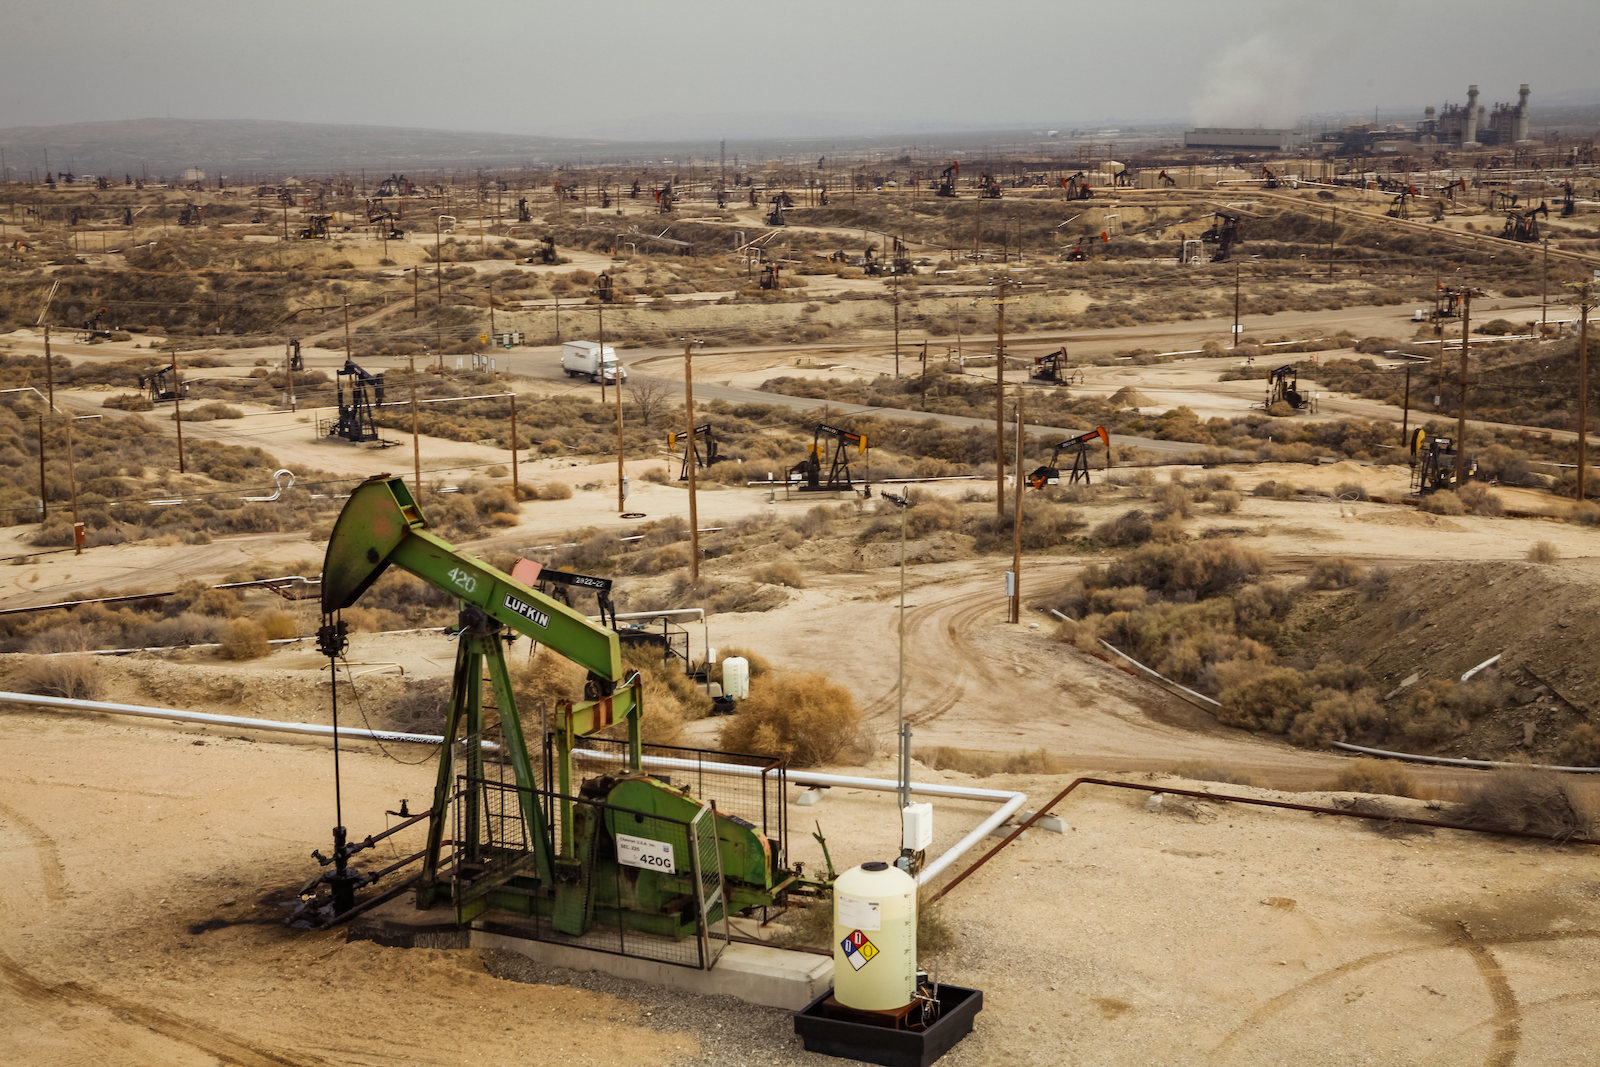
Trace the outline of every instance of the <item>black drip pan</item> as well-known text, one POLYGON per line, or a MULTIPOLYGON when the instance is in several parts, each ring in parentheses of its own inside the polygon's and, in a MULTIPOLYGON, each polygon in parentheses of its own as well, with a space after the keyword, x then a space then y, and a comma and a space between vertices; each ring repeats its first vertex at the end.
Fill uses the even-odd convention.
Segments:
POLYGON ((974 1017, 982 1008, 983 993, 978 990, 950 985, 939 985, 938 992, 940 1015, 934 1023, 923 1029, 901 1029, 859 1021, 860 1013, 842 1011, 832 1002, 832 991, 819 997, 794 1015, 795 1032, 801 1037, 806 1051, 891 1067, 928 1067, 972 1031, 974 1017))

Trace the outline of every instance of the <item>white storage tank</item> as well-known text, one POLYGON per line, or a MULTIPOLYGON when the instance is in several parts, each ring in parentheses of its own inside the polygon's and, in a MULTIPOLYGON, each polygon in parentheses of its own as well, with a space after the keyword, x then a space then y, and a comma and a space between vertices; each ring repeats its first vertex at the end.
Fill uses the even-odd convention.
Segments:
POLYGON ((749 689, 749 667, 747 659, 735 656, 725 659, 722 663, 721 683, 723 695, 736 700, 748 699, 749 689))
POLYGON ((834 997, 841 1005, 859 1010, 890 1011, 908 1006, 915 997, 916 979, 917 886, 915 880, 905 872, 884 862, 868 862, 845 872, 834 882, 834 997))

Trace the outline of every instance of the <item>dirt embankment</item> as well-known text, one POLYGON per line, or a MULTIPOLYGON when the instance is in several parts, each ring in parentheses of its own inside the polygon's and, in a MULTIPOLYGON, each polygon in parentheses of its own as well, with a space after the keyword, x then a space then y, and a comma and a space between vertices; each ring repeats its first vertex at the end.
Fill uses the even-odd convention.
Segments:
POLYGON ((1579 577, 1554 567, 1501 562, 1423 564, 1370 577, 1362 588, 1330 596, 1321 612, 1301 622, 1302 646, 1312 659, 1323 653, 1367 668, 1384 694, 1401 694, 1433 680, 1454 679, 1494 656, 1502 657, 1493 669, 1503 683, 1497 708, 1474 720, 1469 730, 1442 746, 1443 753, 1481 758, 1555 759, 1562 742, 1580 722, 1596 723, 1600 701, 1600 677, 1593 669, 1595 647, 1600 643, 1600 592, 1579 577))

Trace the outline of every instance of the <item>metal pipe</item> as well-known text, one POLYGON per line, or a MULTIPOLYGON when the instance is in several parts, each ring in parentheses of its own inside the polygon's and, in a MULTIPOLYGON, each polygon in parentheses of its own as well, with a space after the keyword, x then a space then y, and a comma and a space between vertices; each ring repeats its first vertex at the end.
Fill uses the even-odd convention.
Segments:
MULTIPOLYGON (((1026 794, 1016 791, 982 789, 941 784, 912 782, 910 786, 911 793, 959 799, 1002 801, 1001 807, 980 823, 952 847, 923 868, 917 879, 918 885, 925 885, 999 826, 1004 825, 1027 800, 1026 794)), ((900 783, 892 780, 800 771, 787 771, 786 776, 791 783, 829 787, 844 786, 887 792, 899 792, 900 783)), ((646 756, 643 762, 648 766, 666 769, 711 769, 734 776, 761 777, 763 768, 713 762, 705 762, 646 756)), ((589 750, 575 750, 574 754, 581 754, 591 758, 621 760, 620 755, 589 750)))
POLYGON ((1513 767, 1552 772, 1598 774, 1600 767, 1561 766, 1434 756, 1404 753, 1368 747, 1342 742, 1329 742, 1331 747, 1362 754, 1405 761, 1483 769, 1506 768, 1513 767))
POLYGON ((1095 785, 1139 791, 1155 794, 1168 794, 1212 801, 1223 801, 1306 812, 1314 814, 1403 823, 1428 827, 1552 841, 1569 844, 1600 845, 1600 840, 1585 838, 1481 827, 1392 815, 1386 813, 1297 803, 1087 777, 1080 777, 1072 781, 1052 799, 1015 828, 1010 834, 934 894, 927 903, 935 903, 981 867, 1060 803, 1080 785, 1095 785))
MULTIPOLYGON (((315 736, 336 736, 333 726, 183 711, 174 709, 0 691, 0 703, 14 703, 32 707, 106 713, 315 736)), ((927 883, 1018 811, 1027 798, 1023 792, 913 782, 910 791, 930 796, 1002 802, 1001 807, 925 868, 918 877, 919 886, 927 883)), ((785 776, 797 785, 844 786, 890 792, 900 789, 897 781, 813 772, 791 771, 785 776)), ((760 777, 765 768, 715 762, 703 762, 662 757, 644 757, 645 765, 666 769, 710 769, 735 776, 760 777)), ((342 727, 337 730, 338 737, 439 745, 446 740, 441 736, 342 727)), ((584 749, 573 753, 596 759, 622 759, 619 755, 584 749)))
MULTIPOLYGON (((333 736, 336 730, 331 726, 222 715, 165 708, 0 691, 0 703, 14 703, 33 707, 128 715, 186 722, 316 736, 333 736)), ((336 734, 341 737, 415 743, 442 744, 444 739, 440 736, 340 727, 336 734)))

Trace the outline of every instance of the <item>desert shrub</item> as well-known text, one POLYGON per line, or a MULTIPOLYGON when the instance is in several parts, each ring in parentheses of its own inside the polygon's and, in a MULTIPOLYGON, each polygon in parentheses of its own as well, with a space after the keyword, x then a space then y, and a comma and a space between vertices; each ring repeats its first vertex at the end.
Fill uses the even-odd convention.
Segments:
POLYGON ((804 576, 799 566, 791 562, 785 561, 768 564, 757 569, 753 575, 757 581, 773 585, 780 585, 797 589, 805 587, 804 576))
POLYGON ((574 495, 571 485, 563 482, 548 482, 539 485, 535 491, 536 498, 540 500, 562 500, 569 499, 574 495))
POLYGON ((1525 557, 1528 562, 1538 564, 1552 564, 1558 562, 1560 558, 1559 552, 1555 545, 1548 541, 1541 540, 1534 543, 1528 548, 1525 557))
POLYGON ((1566 520, 1584 525, 1600 525, 1600 505, 1592 500, 1586 500, 1574 504, 1565 511, 1563 516, 1566 520))
POLYGON ((1347 763, 1338 773, 1328 787, 1330 791, 1348 792, 1411 797, 1416 795, 1415 779, 1405 767, 1392 761, 1369 758, 1360 758, 1347 763))
MULTIPOLYGON (((944 498, 923 495, 905 514, 907 537, 920 538, 939 531, 960 529, 965 517, 963 510, 956 502, 944 498)), ((899 525, 895 521, 896 532, 899 525)))
POLYGON ((1210 499, 1211 506, 1218 514, 1231 514, 1237 511, 1242 501, 1241 493, 1231 490, 1220 490, 1212 493, 1210 499))
POLYGON ((690 545, 675 543, 648 550, 639 557, 638 570, 645 574, 657 574, 688 566, 692 560, 690 545))
POLYGON ((1366 732, 1383 719, 1383 709, 1371 689, 1342 690, 1321 686, 1312 688, 1309 711, 1296 717, 1286 734, 1293 744, 1308 746, 1335 741, 1345 741, 1366 732))
POLYGON ((1423 497, 1419 505, 1421 511, 1432 514, 1450 516, 1458 516, 1464 514, 1465 507, 1460 496, 1449 490, 1438 490, 1423 497))
POLYGON ((1058 768, 1057 763, 1045 749, 1008 753, 997 753, 946 746, 935 746, 916 750, 913 754, 918 761, 933 770, 954 770, 980 777, 985 777, 995 774, 1053 774, 1058 768))
POLYGON ((445 728, 450 696, 449 680, 442 678, 409 679, 392 700, 377 703, 368 709, 373 716, 375 728, 410 733, 441 734, 445 728))
POLYGON ((1181 484, 1169 482, 1156 488, 1152 493, 1152 503, 1158 518, 1188 518, 1192 513, 1193 496, 1189 490, 1181 484))
POLYGON ((130 647, 171 647, 214 642, 223 624, 219 619, 186 611, 172 617, 157 620, 131 630, 127 639, 130 647))
POLYGON ((1222 689, 1219 695, 1221 706, 1217 717, 1222 723, 1247 729, 1283 733, 1297 716, 1310 710, 1310 702, 1301 672, 1291 667, 1265 666, 1252 676, 1237 679, 1222 689))
POLYGON ((1558 749, 1557 756, 1562 763, 1572 766, 1600 766, 1600 730, 1595 725, 1585 722, 1574 727, 1558 749))
POLYGON ((118 410, 141 412, 153 410, 154 404, 145 395, 134 393, 127 394, 114 394, 106 398, 102 403, 102 407, 118 410))
POLYGON ((1514 333, 1517 328, 1515 324, 1503 318, 1496 318, 1487 321, 1476 327, 1473 332, 1484 335, 1493 336, 1504 336, 1514 333))
POLYGON ((1370 499, 1366 490, 1360 483, 1346 482, 1338 485, 1335 490, 1336 498, 1349 501, 1366 501, 1370 499))
POLYGON ((518 507, 514 494, 508 486, 491 486, 479 489, 471 495, 471 506, 481 518, 492 521, 493 517, 505 514, 515 515, 518 507))
POLYGON ((731 646, 718 651, 719 660, 723 662, 730 658, 744 658, 747 662, 749 680, 753 686, 759 678, 763 677, 771 672, 772 668, 770 661, 765 657, 746 648, 739 646, 731 646))
POLYGON ((281 609, 271 609, 260 614, 257 619, 268 640, 284 640, 298 636, 298 624, 290 613, 281 609))
POLYGON ((1306 745, 1345 740, 1373 728, 1384 716, 1362 670, 1330 659, 1307 672, 1288 667, 1236 661, 1220 665, 1215 672, 1220 684, 1218 722, 1243 728, 1285 734, 1293 744, 1306 745))
POLYGON ((1461 486, 1457 494, 1466 509, 1476 514, 1493 517, 1503 516, 1505 510, 1501 498, 1480 482, 1468 482, 1461 486))
POLYGON ((222 658, 232 660, 246 660, 259 658, 268 654, 270 648, 264 628, 254 620, 246 618, 234 618, 224 625, 219 640, 220 645, 219 654, 222 658))
POLYGON ((1250 787, 1258 786, 1258 782, 1246 772, 1232 766, 1203 760, 1187 760, 1174 765, 1170 771, 1172 775, 1194 781, 1232 784, 1250 787))
POLYGON ((757 687, 723 728, 720 742, 725 749, 778 755, 797 767, 827 763, 839 755, 854 739, 862 716, 850 692, 820 674, 773 672, 757 687))
POLYGON ((1114 547, 1141 545, 1149 541, 1152 535, 1152 522, 1149 515, 1142 510, 1133 509, 1115 518, 1101 523, 1093 528, 1091 535, 1097 542, 1114 547))
POLYGON ((543 733, 542 724, 558 704, 582 698, 586 674, 582 667, 542 646, 532 656, 508 661, 514 699, 527 736, 534 737, 543 733))
POLYGON ((29 659, 12 674, 10 684, 20 692, 72 699, 98 699, 102 692, 102 686, 96 673, 97 665, 93 656, 80 654, 33 657, 29 659))
POLYGON ((183 422, 197 422, 227 419, 238 419, 243 417, 243 412, 238 408, 218 402, 208 402, 182 413, 183 422))
POLYGON ((644 693, 646 716, 655 716, 665 700, 665 711, 679 723, 704 718, 712 709, 711 697, 684 671, 681 661, 666 657, 658 646, 631 645, 624 649, 624 660, 627 665, 640 671, 647 683, 644 693))
POLYGON ((1484 829, 1545 834, 1559 838, 1593 836, 1597 817, 1592 805, 1571 780, 1553 772, 1514 767, 1495 770, 1452 810, 1453 820, 1484 829))
POLYGON ((1262 572, 1266 564, 1259 554, 1226 541, 1204 541, 1192 544, 1143 546, 1114 561, 1105 570, 1107 585, 1136 585, 1157 591, 1167 598, 1183 595, 1201 599, 1227 592, 1262 572))
POLYGON ((1296 494, 1295 488, 1285 483, 1280 483, 1274 480, 1268 480, 1260 483, 1251 490, 1251 495, 1280 500, 1292 499, 1296 494))
POLYGON ((1423 745, 1434 745, 1453 738, 1466 730, 1467 724, 1464 717, 1458 712, 1453 698, 1458 684, 1448 679, 1436 679, 1419 686, 1408 693, 1400 709, 1391 715, 1391 725, 1397 728, 1406 738, 1423 745))
POLYGON ((1306 587, 1310 590, 1344 589, 1354 586, 1360 579, 1362 572, 1359 564, 1345 556, 1315 561, 1306 577, 1306 587))

